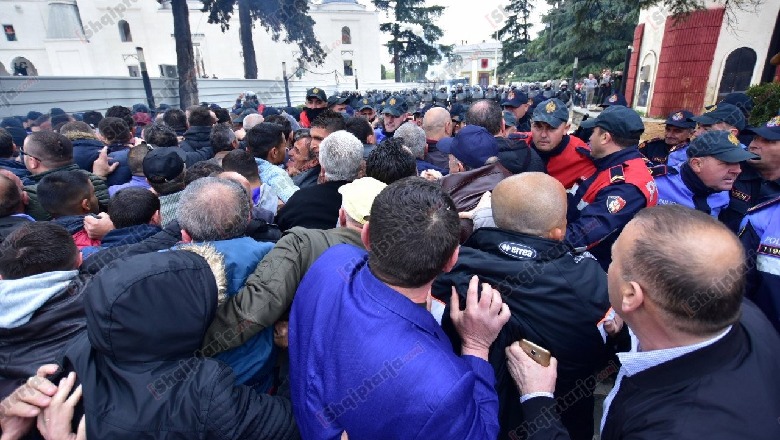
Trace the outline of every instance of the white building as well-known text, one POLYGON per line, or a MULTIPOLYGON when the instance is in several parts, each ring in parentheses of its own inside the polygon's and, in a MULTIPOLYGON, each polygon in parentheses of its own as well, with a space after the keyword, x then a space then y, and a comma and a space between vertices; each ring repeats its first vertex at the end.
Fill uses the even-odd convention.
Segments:
MULTIPOLYGON (((139 76, 136 47, 143 47, 150 77, 176 76, 176 56, 172 17, 169 0, 160 3, 149 0, 0 0, 0 19, 5 35, 0 37, 0 75, 18 74, 56 76, 139 76)), ((299 68, 300 79, 313 83, 354 83, 357 75, 360 81, 373 82, 380 80, 380 58, 381 52, 378 11, 368 9, 355 0, 324 0, 310 6, 310 15, 316 23, 314 32, 328 56, 322 66, 300 64, 300 52, 297 46, 274 41, 259 23, 252 31, 258 66, 258 79, 277 79, 282 77, 282 62, 286 62, 289 76, 299 68)), ((200 11, 203 5, 200 1, 189 1, 189 16, 198 77, 243 78, 243 54, 239 39, 238 11, 236 7, 228 30, 223 33, 218 24, 208 24, 208 14, 200 11)))
POLYGON ((449 78, 467 78, 470 85, 479 85, 484 88, 489 85, 498 83, 496 76, 496 67, 501 61, 501 50, 502 46, 500 42, 492 40, 474 44, 467 44, 455 46, 453 52, 460 57, 460 60, 451 64, 446 67, 446 73, 449 78))

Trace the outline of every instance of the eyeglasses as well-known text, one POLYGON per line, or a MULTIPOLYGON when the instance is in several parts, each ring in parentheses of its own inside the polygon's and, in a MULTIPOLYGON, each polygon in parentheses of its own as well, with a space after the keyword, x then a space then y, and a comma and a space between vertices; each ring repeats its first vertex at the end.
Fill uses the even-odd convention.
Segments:
POLYGON ((42 162, 42 160, 41 159, 26 152, 25 151, 23 147, 20 150, 20 151, 24 156, 28 156, 38 161, 38 162, 42 162))
POLYGON ((293 137, 293 143, 294 143, 303 138, 310 138, 311 136, 310 129, 299 129, 294 132, 293 137))

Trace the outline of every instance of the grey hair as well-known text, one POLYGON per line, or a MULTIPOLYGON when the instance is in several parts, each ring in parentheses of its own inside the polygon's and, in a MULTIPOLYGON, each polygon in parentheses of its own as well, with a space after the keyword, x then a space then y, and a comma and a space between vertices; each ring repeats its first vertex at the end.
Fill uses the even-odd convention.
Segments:
POLYGON ((425 149, 427 145, 425 131, 414 123, 410 122, 406 122, 399 127, 395 132, 394 137, 402 139, 405 146, 409 148, 415 158, 419 159, 423 159, 425 154, 425 149))
POLYGON ((363 144, 352 134, 344 130, 340 130, 330 134, 321 143, 319 149, 319 161, 325 172, 325 176, 328 181, 351 181, 357 178, 361 168, 363 157, 363 144))
POLYGON ((205 177, 196 180, 186 187, 182 194, 178 208, 177 216, 180 226, 184 230, 197 242, 203 242, 232 239, 243 236, 250 220, 250 204, 245 190, 241 185, 231 180, 213 177, 205 177))
POLYGON ((264 118, 261 114, 257 114, 253 113, 248 115, 243 119, 242 123, 242 127, 247 131, 259 124, 264 122, 264 118))

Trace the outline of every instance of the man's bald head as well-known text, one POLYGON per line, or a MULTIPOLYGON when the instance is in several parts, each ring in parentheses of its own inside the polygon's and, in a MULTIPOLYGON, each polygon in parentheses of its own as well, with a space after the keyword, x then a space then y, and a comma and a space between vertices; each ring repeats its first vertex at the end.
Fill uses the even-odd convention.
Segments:
POLYGON ((226 171, 218 174, 216 177, 233 181, 241 185, 247 193, 251 202, 252 189, 249 180, 237 172, 233 171, 226 171))
POLYGON ((495 188, 492 194, 492 208, 494 220, 498 228, 520 233, 541 237, 550 238, 550 232, 557 228, 562 230, 566 229, 566 215, 567 199, 564 187, 554 178, 546 174, 538 172, 528 172, 508 177, 500 182, 495 188))
POLYGON ((699 336, 710 335, 722 330, 739 319, 746 270, 744 249, 737 237, 724 225, 710 215, 679 205, 664 205, 643 210, 627 225, 623 232, 629 238, 628 242, 615 246, 615 251, 624 253, 619 256, 624 279, 635 281, 642 287, 646 299, 653 303, 663 314, 668 327, 681 332, 699 336))
POLYGON ((437 140, 448 135, 446 132, 447 123, 451 123, 451 117, 449 112, 447 109, 440 107, 433 107, 426 112, 423 121, 423 128, 428 139, 437 140))

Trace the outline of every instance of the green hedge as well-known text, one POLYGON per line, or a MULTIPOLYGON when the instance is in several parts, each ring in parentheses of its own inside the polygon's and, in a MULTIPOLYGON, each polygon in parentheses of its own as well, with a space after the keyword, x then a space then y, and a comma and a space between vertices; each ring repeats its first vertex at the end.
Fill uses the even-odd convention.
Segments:
POLYGON ((780 83, 767 83, 751 86, 746 92, 754 101, 754 105, 749 122, 750 126, 757 126, 765 124, 771 118, 780 114, 780 83))

